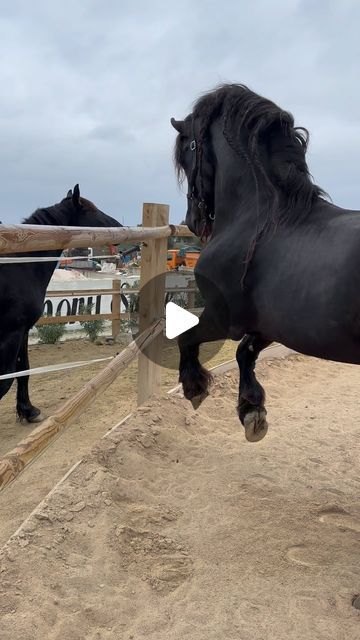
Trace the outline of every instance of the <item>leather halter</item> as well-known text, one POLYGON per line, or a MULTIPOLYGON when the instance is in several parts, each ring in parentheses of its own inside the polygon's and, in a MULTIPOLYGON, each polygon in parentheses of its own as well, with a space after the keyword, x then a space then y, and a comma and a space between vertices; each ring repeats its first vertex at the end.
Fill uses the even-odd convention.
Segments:
POLYGON ((191 174, 188 184, 188 192, 187 196, 188 200, 194 203, 197 203, 197 206, 200 210, 200 216, 203 221, 205 226, 208 222, 212 223, 215 219, 215 213, 213 213, 208 210, 208 206, 206 202, 204 193, 202 171, 202 163, 203 151, 196 139, 194 129, 194 120, 192 120, 192 139, 189 146, 191 151, 193 154, 193 158, 191 174), (196 188, 196 180, 198 176, 199 182, 199 189, 196 188))

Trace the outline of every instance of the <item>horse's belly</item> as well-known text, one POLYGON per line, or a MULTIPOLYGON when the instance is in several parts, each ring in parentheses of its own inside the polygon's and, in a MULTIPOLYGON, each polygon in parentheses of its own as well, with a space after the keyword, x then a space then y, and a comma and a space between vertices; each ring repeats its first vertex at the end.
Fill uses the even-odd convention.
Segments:
POLYGON ((289 348, 302 354, 323 359, 352 364, 360 364, 360 340, 356 339, 352 339, 349 335, 338 336, 336 340, 329 339, 323 334, 317 338, 310 339, 305 335, 301 338, 295 338, 291 336, 283 338, 278 341, 289 348))

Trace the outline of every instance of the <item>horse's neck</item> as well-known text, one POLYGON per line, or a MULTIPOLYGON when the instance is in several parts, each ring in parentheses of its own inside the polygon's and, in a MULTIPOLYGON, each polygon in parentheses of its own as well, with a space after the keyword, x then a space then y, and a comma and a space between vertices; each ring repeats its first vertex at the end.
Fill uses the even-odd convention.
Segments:
MULTIPOLYGON (((49 207, 51 208, 38 210, 28 218, 26 219, 25 224, 63 226, 69 226, 69 217, 64 209, 59 216, 59 212, 55 218, 52 214, 55 207, 49 207)), ((47 286, 55 270, 58 261, 50 261, 48 262, 36 262, 30 263, 38 277, 40 277, 43 282, 47 286)), ((47 257, 60 258, 63 250, 61 248, 47 251, 40 251, 23 254, 22 255, 29 257, 47 257)))
POLYGON ((253 235, 263 224, 268 214, 269 209, 267 189, 261 183, 262 178, 258 176, 254 169, 244 156, 239 155, 232 150, 228 150, 228 154, 224 159, 223 164, 218 157, 218 173, 215 192, 215 233, 219 233, 234 227, 238 230, 240 242, 242 237, 245 242, 248 237, 253 235))
POLYGON ((49 226, 71 226, 72 216, 68 205, 61 203, 49 207, 37 209, 34 213, 24 220, 24 224, 29 224, 49 226))
MULTIPOLYGON (((59 204, 48 208, 38 209, 23 222, 26 224, 48 226, 70 226, 71 217, 66 207, 59 204)), ((23 254, 31 256, 32 255, 48 257, 60 257, 63 249, 56 249, 52 250, 23 254)))
MULTIPOLYGON (((32 271, 36 279, 41 285, 44 291, 46 290, 55 270, 57 265, 57 261, 53 261, 49 262, 35 262, 26 264, 26 268, 32 271)), ((49 252, 42 252, 41 256, 48 257, 53 257, 58 258, 61 254, 61 250, 58 250, 58 252, 53 251, 49 252)), ((38 253, 35 255, 39 256, 41 254, 38 253)))
POLYGON ((236 228, 244 239, 256 229, 263 215, 263 206, 259 198, 256 190, 246 192, 236 185, 229 185, 222 188, 216 195, 215 214, 214 233, 222 233, 223 231, 236 228))

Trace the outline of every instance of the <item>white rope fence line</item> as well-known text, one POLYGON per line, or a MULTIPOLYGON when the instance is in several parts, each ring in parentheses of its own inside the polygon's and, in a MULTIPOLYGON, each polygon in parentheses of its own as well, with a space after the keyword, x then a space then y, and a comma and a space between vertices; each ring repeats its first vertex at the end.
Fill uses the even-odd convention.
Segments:
POLYGON ((33 262, 70 262, 74 260, 93 260, 97 259, 118 258, 122 258, 121 254, 111 254, 113 255, 89 256, 74 256, 64 257, 60 256, 54 257, 43 256, 27 257, 0 257, 0 264, 22 263, 33 262))
POLYGON ((111 360, 116 356, 108 356, 108 357, 93 359, 90 360, 74 361, 68 363, 64 363, 37 367, 7 374, 0 375, 0 380, 4 380, 13 378, 17 378, 25 376, 34 375, 38 375, 43 373, 54 372, 69 369, 83 367, 91 364, 103 362, 111 360))

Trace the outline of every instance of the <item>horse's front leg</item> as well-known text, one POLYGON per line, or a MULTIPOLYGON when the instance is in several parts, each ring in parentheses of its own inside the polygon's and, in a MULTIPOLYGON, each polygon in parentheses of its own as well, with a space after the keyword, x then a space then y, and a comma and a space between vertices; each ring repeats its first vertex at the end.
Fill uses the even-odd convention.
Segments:
MULTIPOLYGON (((29 396, 29 376, 24 376, 17 378, 17 414, 20 420, 25 420, 30 423, 39 422, 43 420, 40 410, 31 403, 29 396)), ((23 337, 17 358, 16 367, 16 371, 20 371, 29 369, 28 346, 28 330, 23 337)))
MULTIPOLYGON (((7 375, 16 372, 16 363, 22 338, 22 332, 16 330, 13 332, 3 332, 8 334, 4 339, 3 335, 0 344, 0 375, 7 375)), ((14 378, 11 377, 0 381, 0 399, 7 393, 13 384, 14 378)))
POLYGON ((178 343, 180 353, 179 380, 182 384, 185 398, 191 401, 194 408, 197 409, 208 394, 208 388, 212 378, 211 374, 203 367, 199 361, 199 348, 201 343, 215 341, 227 338, 227 331, 224 327, 218 326, 210 319, 210 315, 205 310, 202 314, 199 320, 199 324, 179 336, 178 343))
POLYGON ((255 374, 255 365, 259 353, 271 343, 260 336, 246 335, 242 340, 237 349, 236 358, 239 366, 240 374, 239 394, 238 411, 239 417, 245 429, 245 434, 247 441, 256 442, 262 439, 267 434, 268 426, 266 419, 265 398, 265 392, 263 388, 257 380, 255 374))

